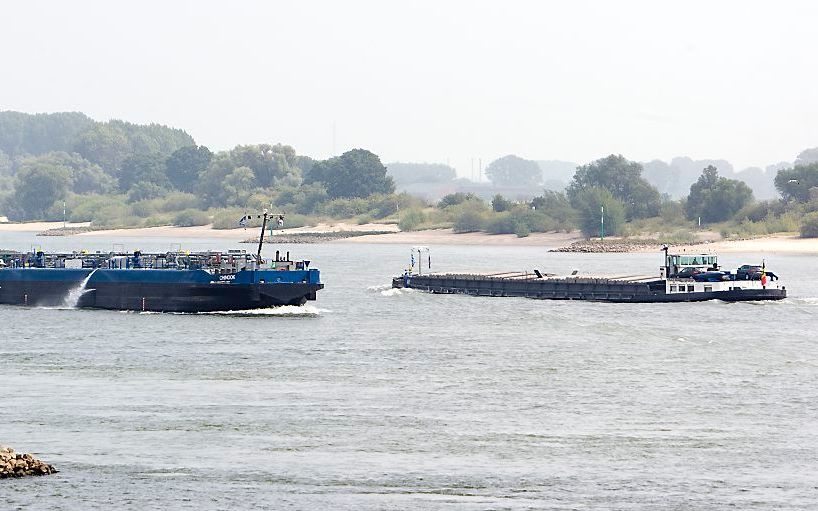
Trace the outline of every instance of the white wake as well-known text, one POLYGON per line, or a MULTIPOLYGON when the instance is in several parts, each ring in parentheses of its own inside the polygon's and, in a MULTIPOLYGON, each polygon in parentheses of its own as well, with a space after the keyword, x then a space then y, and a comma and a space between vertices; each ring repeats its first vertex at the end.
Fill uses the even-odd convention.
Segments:
POLYGON ((72 309, 77 307, 80 299, 89 289, 86 288, 89 281, 97 270, 98 269, 94 269, 76 286, 70 290, 64 299, 63 303, 63 307, 72 309))

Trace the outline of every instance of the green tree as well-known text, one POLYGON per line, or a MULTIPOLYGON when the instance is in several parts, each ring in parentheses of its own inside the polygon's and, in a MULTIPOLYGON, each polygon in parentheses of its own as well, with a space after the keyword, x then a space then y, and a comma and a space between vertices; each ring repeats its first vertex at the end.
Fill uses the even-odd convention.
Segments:
POLYGON ((441 209, 451 206, 460 204, 471 201, 484 202, 478 196, 472 193, 457 192, 443 196, 438 203, 437 207, 441 209))
POLYGON ((801 165, 797 165, 792 168, 779 170, 774 180, 775 187, 785 200, 791 200, 799 202, 808 202, 810 199, 810 189, 818 187, 818 162, 801 165))
POLYGON ((48 209, 58 200, 65 199, 70 185, 70 170, 66 167, 44 162, 31 162, 22 165, 15 176, 14 186, 15 194, 13 199, 14 203, 11 209, 11 216, 21 220, 46 219, 48 209))
POLYGON ((564 193, 548 190, 544 190, 543 195, 532 199, 531 206, 534 210, 540 212, 549 217, 555 220, 564 228, 569 228, 575 224, 577 213, 564 193))
POLYGON ((300 172, 296 164, 297 159, 295 151, 291 146, 279 144, 274 145, 265 144, 237 146, 230 151, 230 158, 235 168, 244 166, 252 170, 258 187, 269 187, 288 177, 299 178, 300 172))
POLYGON ((374 194, 390 194, 394 192, 394 183, 391 177, 386 176, 386 169, 376 154, 367 150, 361 149, 352 149, 338 157, 316 162, 305 177, 305 183, 312 183, 319 182, 324 184, 330 197, 335 198, 367 197, 374 194))
POLYGON ((605 188, 617 199, 625 204, 627 219, 654 217, 658 215, 661 202, 659 192, 641 176, 642 166, 638 163, 627 160, 621 155, 611 155, 588 164, 578 167, 571 183, 567 189, 567 195, 576 208, 577 199, 583 190, 590 188, 605 188))
POLYGON ((59 151, 42 154, 38 156, 32 156, 21 160, 21 165, 36 165, 43 164, 62 167, 68 170, 70 174, 70 187, 72 191, 79 194, 100 193, 112 193, 116 187, 115 180, 104 172, 102 168, 86 160, 76 153, 68 153, 59 151))
POLYGON ((501 212, 510 210, 514 205, 514 203, 500 194, 496 194, 493 198, 491 202, 492 209, 496 212, 501 212))
POLYGON ((106 123, 96 123, 79 135, 74 145, 74 150, 90 161, 98 164, 110 174, 118 177, 120 168, 126 159, 132 156, 147 156, 156 155, 165 158, 181 147, 195 145, 193 138, 182 130, 156 124, 144 125, 139 125, 117 120, 113 120, 106 123))
POLYGON ((284 208, 285 211, 292 211, 302 214, 306 214, 313 213, 317 205, 328 200, 328 195, 323 184, 319 183, 314 183, 296 187, 294 186, 286 186, 278 187, 273 201, 275 205, 284 208))
POLYGON ((165 196, 168 192, 168 189, 154 183, 146 181, 140 181, 132 184, 127 193, 127 202, 132 203, 153 199, 165 196))
POLYGON ((170 182, 176 189, 187 192, 193 191, 196 187, 198 182, 199 174, 207 168, 213 157, 212 153, 206 146, 197 146, 193 145, 180 148, 171 154, 167 159, 165 163, 167 176, 170 182))
POLYGON ((120 165, 132 152, 130 141, 124 131, 117 127, 104 124, 95 124, 79 136, 74 146, 74 150, 87 160, 99 165, 111 175, 117 176, 120 165))
POLYGON ((146 125, 135 124, 120 120, 111 120, 104 126, 121 131, 128 139, 132 154, 139 155, 157 154, 164 157, 168 156, 178 149, 187 146, 195 145, 193 138, 183 130, 153 123, 146 125))
POLYGON ((4 152, 0 149, 0 176, 12 176, 13 163, 10 157, 4 152))
POLYGON ((486 220, 484 215, 479 210, 468 208, 462 211, 457 215, 453 224, 453 232, 458 233, 478 232, 484 229, 486 225, 486 220))
POLYGON ((799 154, 796 159, 794 166, 800 166, 818 163, 818 147, 806 149, 799 154))
POLYGON ((800 229, 800 233, 801 237, 806 238, 818 238, 818 212, 812 212, 806 214, 802 219, 802 223, 800 229))
POLYGON ((604 227, 605 235, 616 235, 620 233, 625 221, 625 205, 608 190, 604 188, 590 187, 578 192, 575 199, 576 208, 578 211, 580 227, 583 233, 590 237, 599 236, 601 232, 602 217, 604 216, 604 227))
POLYGON ((57 151, 69 152, 80 134, 94 124, 93 120, 78 112, 64 112, 48 114, 29 114, 18 112, 6 111, 0 113, 0 149, 13 158, 26 155, 40 155, 48 152, 57 151))
POLYGON ((224 185, 225 178, 239 167, 245 167, 251 170, 256 188, 297 186, 301 184, 301 168, 297 165, 309 166, 311 161, 308 157, 298 157, 292 147, 284 145, 258 144, 260 145, 237 146, 229 151, 219 152, 213 156, 207 168, 199 173, 198 182, 195 188, 208 205, 222 206, 236 198, 230 195, 235 191, 225 192, 224 185))
POLYGON ((251 194, 255 183, 255 175, 249 167, 243 166, 235 169, 224 179, 224 188, 229 205, 244 206, 251 194))
POLYGON ((537 162, 521 158, 515 155, 507 155, 491 162, 486 169, 486 176, 491 180, 493 184, 503 186, 525 186, 529 187, 538 185, 542 179, 542 171, 537 162))
POLYGON ((164 158, 159 155, 135 155, 130 157, 123 161, 119 179, 119 186, 121 191, 126 192, 134 185, 138 183, 149 183, 164 189, 170 189, 171 186, 166 174, 164 158))
POLYGON ((685 211, 689 219, 694 220, 700 216, 703 222, 717 222, 729 219, 753 199, 752 191, 744 182, 725 178, 719 176, 716 167, 709 165, 703 171, 697 182, 691 185, 690 192, 685 205, 685 211))

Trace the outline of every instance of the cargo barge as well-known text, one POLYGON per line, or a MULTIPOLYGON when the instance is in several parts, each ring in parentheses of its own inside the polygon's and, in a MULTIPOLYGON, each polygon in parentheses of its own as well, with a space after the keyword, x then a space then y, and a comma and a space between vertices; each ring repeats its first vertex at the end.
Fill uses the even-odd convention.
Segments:
POLYGON ((508 297, 560 300, 581 300, 622 303, 690 302, 716 300, 731 302, 746 301, 781 300, 787 297, 786 288, 779 284, 778 276, 766 270, 766 265, 745 265, 734 272, 720 270, 716 254, 669 254, 667 247, 663 248, 666 263, 660 267, 659 275, 651 276, 628 275, 612 276, 580 276, 575 273, 566 277, 545 273, 538 270, 487 274, 422 273, 423 256, 430 257, 426 247, 413 247, 410 267, 401 275, 393 278, 392 288, 410 288, 440 294, 461 294, 477 296, 508 297))
MULTIPOLYGON (((309 260, 291 261, 288 253, 283 255, 277 250, 273 260, 265 261, 261 256, 261 242, 256 255, 242 250, 195 252, 172 251, 164 253, 120 252, 96 253, 80 252, 47 254, 41 251, 0 253, 0 304, 165 312, 206 312, 256 309, 287 305, 301 305, 316 298, 317 291, 323 288, 318 269, 310 268, 309 260)), ((265 212, 262 233, 267 219, 265 212)))

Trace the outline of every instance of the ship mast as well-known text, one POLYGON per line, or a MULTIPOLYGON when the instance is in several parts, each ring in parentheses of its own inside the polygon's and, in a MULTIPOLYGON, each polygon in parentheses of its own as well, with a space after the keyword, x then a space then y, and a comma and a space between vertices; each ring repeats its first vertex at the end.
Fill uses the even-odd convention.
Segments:
POLYGON ((263 219, 257 252, 257 261, 259 265, 262 263, 261 257, 261 253, 263 244, 264 236, 266 225, 268 218, 268 210, 265 208, 263 211, 263 219))

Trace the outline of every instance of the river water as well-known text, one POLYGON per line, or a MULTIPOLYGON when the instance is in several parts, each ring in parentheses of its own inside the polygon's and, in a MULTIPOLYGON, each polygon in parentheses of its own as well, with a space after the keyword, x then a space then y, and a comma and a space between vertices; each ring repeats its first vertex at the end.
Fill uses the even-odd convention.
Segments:
MULTIPOLYGON (((790 295, 784 302, 627 305, 434 295, 389 289, 390 278, 408 264, 407 246, 326 244, 282 247, 320 267, 326 287, 309 306, 240 314, 191 315, 0 307, 0 442, 30 452, 61 469, 55 476, 0 481, 2 509, 496 509, 815 509, 818 498, 818 348, 816 342, 818 283, 813 257, 766 254, 767 265, 786 280, 790 295)), ((433 270, 542 270, 558 272, 655 273, 661 254, 558 254, 534 247, 431 246, 433 270)), ((169 250, 166 239, 34 238, 27 234, 2 234, 0 248, 28 249, 33 241, 48 249, 109 249, 116 242, 128 249, 169 250)), ((253 247, 223 241, 183 240, 182 249, 253 247)), ((725 268, 759 261, 759 254, 729 254, 721 258, 725 268)))

